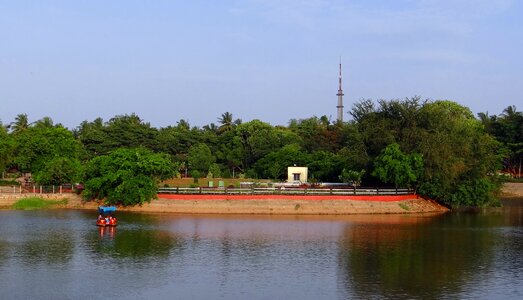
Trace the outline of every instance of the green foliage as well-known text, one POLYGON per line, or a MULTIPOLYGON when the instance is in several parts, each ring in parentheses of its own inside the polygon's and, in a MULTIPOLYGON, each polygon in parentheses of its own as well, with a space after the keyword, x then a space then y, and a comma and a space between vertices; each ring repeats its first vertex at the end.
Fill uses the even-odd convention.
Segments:
POLYGON ((151 127, 149 123, 145 123, 140 117, 133 113, 130 115, 123 115, 115 116, 105 123, 99 118, 92 122, 84 121, 78 128, 75 133, 78 138, 82 143, 87 151, 89 158, 99 155, 103 155, 122 147, 130 148, 143 147, 153 150, 158 148, 158 131, 151 127))
POLYGON ((367 172, 364 170, 358 171, 343 169, 340 176, 339 177, 342 182, 346 183, 350 183, 355 186, 360 186, 364 175, 367 172))
POLYGON ((426 131, 422 134, 423 138, 418 142, 418 151, 423 154, 425 166, 424 171, 424 179, 418 191, 432 198, 441 200, 453 206, 468 205, 479 205, 492 202, 498 189, 495 183, 497 179, 495 175, 501 167, 502 155, 499 143, 489 135, 485 133, 484 128, 478 120, 474 119, 470 110, 450 101, 437 101, 423 106, 420 112, 421 120, 426 131), (477 189, 478 182, 490 182, 488 189, 477 189), (475 191, 482 194, 475 195, 464 190, 475 191), (480 191, 488 191, 486 194, 480 191))
POLYGON ((173 177, 176 173, 177 166, 164 154, 156 154, 147 149, 141 148, 130 149, 126 148, 120 148, 107 155, 95 157, 87 164, 85 175, 85 185, 84 196, 88 199, 104 199, 107 204, 115 205, 113 204, 129 205, 142 204, 156 197, 157 189, 157 181, 167 179, 173 177))
POLYGON ((20 171, 36 173, 44 171, 46 164, 56 158, 66 158, 72 160, 78 159, 81 151, 81 144, 77 142, 70 131, 60 125, 50 127, 46 126, 37 126, 31 127, 19 132, 14 136, 16 143, 14 163, 20 171))
POLYGON ((270 125, 259 120, 254 120, 249 122, 241 124, 236 127, 236 135, 238 138, 239 144, 242 148, 243 158, 243 167, 248 168, 259 159, 271 152, 285 145, 285 141, 286 137, 283 131, 277 130, 270 125))
MULTIPOLYGON (((73 181, 86 169, 86 195, 92 198, 101 198, 120 203, 142 203, 152 197, 158 176, 144 165, 142 160, 152 154, 161 156, 162 164, 170 169, 174 160, 176 171, 192 174, 196 181, 201 176, 225 176, 259 178, 286 179, 287 167, 294 165, 308 166, 310 181, 345 181, 357 184, 375 185, 392 184, 399 187, 416 186, 419 193, 455 206, 466 205, 491 205, 499 187, 496 175, 501 169, 515 176, 521 171, 523 122, 523 115, 511 105, 499 116, 479 115, 480 120, 475 119, 469 109, 451 101, 427 101, 415 97, 401 100, 365 100, 355 104, 351 112, 353 121, 332 124, 327 116, 291 120, 288 126, 274 126, 258 120, 243 123, 228 112, 222 114, 217 122, 198 128, 181 119, 173 126, 155 129, 134 114, 116 116, 105 123, 100 117, 91 122, 84 121, 72 132, 47 117, 30 124, 26 115, 21 113, 9 127, 0 126, 0 169, 13 168, 20 172, 30 172, 39 183, 49 184, 73 181), (135 148, 139 146, 149 150, 144 156, 131 154, 120 152, 120 148, 135 148)), ((175 174, 170 170, 164 174, 175 174)))
POLYGON ((36 182, 42 185, 60 185, 66 183, 79 182, 83 175, 82 172, 82 166, 79 160, 65 157, 56 157, 45 163, 42 169, 34 173, 33 177, 36 182))
POLYGON ((233 115, 229 112, 224 112, 218 120, 221 125, 220 126, 216 131, 221 134, 232 130, 238 125, 242 123, 240 119, 233 121, 233 115))
POLYGON ((21 132, 22 132, 28 128, 29 128, 29 123, 27 114, 18 114, 14 121, 11 125, 11 129, 13 134, 17 134, 21 132))
POLYGON ((400 187, 405 186, 410 187, 415 184, 416 184, 422 172, 423 164, 422 155, 415 153, 408 155, 402 152, 399 145, 394 143, 387 146, 375 160, 375 168, 371 175, 378 177, 382 181, 386 183, 392 183, 396 187, 400 187))
POLYGON ((221 177, 221 170, 218 164, 214 163, 210 165, 209 170, 207 176, 209 178, 217 178, 221 177))
POLYGON ((3 126, 0 121, 0 173, 4 171, 9 164, 11 163, 14 158, 15 142, 14 138, 7 133, 7 128, 3 126))
POLYGON ((195 170, 205 174, 209 171, 209 168, 216 160, 215 156, 211 152, 211 150, 208 145, 203 143, 200 143, 193 146, 189 149, 188 158, 189 167, 191 170, 195 170))
POLYGON ((0 185, 11 186, 15 185, 19 185, 21 184, 17 181, 13 179, 11 180, 4 180, 0 179, 0 185))
POLYGON ((305 119, 295 120, 291 120, 289 127, 291 131, 296 133, 300 138, 302 148, 308 152, 323 151, 334 152, 338 150, 341 135, 340 128, 342 127, 331 125, 327 117, 323 116, 319 118, 315 116, 314 117, 305 119))
POLYGON ((498 116, 489 116, 485 113, 478 114, 480 120, 488 133, 494 136, 497 140, 501 142, 505 150, 503 165, 503 171, 511 177, 519 178, 523 177, 523 112, 517 111, 515 106, 509 106, 498 116))
POLYGON ((309 155, 307 155, 308 161, 305 165, 309 167, 309 176, 313 179, 325 182, 332 182, 338 180, 340 171, 338 167, 340 158, 335 154, 331 152, 323 150, 315 151, 309 155))
POLYGON ((258 160, 254 167, 254 169, 260 178, 284 179, 287 175, 287 167, 295 165, 305 165, 309 160, 308 155, 303 151, 302 151, 300 146, 296 144, 288 144, 279 149, 269 153, 264 157, 258 160))
POLYGON ((198 180, 201 176, 202 178, 202 173, 200 171, 193 169, 195 170, 191 170, 190 174, 194 179, 195 183, 199 181, 198 180))
POLYGON ((500 204, 498 199, 491 196, 499 189, 499 183, 495 182, 486 178, 482 178, 478 179, 471 179, 460 183, 457 187, 457 192, 452 195, 451 201, 453 205, 458 206, 496 206, 500 204))

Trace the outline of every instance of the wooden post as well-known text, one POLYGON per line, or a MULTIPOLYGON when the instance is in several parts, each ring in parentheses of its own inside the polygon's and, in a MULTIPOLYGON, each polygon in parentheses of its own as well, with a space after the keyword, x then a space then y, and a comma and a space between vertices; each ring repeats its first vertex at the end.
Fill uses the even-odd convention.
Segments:
POLYGON ((59 193, 62 194, 62 185, 60 185, 59 188, 59 193))
POLYGON ((39 188, 40 190, 40 194, 42 194, 42 186, 41 184, 39 188))

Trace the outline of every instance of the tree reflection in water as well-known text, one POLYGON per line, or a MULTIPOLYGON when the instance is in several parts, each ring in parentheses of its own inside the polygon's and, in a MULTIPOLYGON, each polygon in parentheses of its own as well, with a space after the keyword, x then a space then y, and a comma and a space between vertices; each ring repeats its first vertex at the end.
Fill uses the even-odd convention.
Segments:
POLYGON ((7 242, 0 240, 0 267, 2 266, 7 259, 7 254, 8 246, 7 242))
POLYGON ((132 259, 149 260, 167 259, 172 252, 180 248, 181 244, 178 237, 168 231, 159 229, 157 225, 157 221, 154 217, 141 214, 120 214, 119 219, 120 226, 116 227, 99 227, 97 231, 91 231, 85 237, 87 244, 92 250, 93 258, 98 258, 102 257, 116 259, 123 259, 128 258, 132 259))
POLYGON ((471 282, 472 278, 477 275, 477 268, 491 268, 495 237, 489 230, 475 230, 474 228, 482 225, 476 223, 491 219, 481 218, 471 214, 460 217, 446 215, 432 218, 410 218, 408 222, 378 222, 347 226, 345 232, 340 252, 340 272, 345 289, 349 295, 364 298, 370 295, 386 297, 390 295, 403 295, 408 298, 439 298, 443 296, 456 295, 462 291, 464 285, 471 282))
POLYGON ((41 264, 56 265, 63 265, 70 262, 74 254, 74 249, 75 245, 73 236, 71 235, 70 231, 54 231, 49 233, 41 232, 35 240, 28 240, 21 244, 16 250, 16 255, 20 257, 22 262, 29 265, 41 264))

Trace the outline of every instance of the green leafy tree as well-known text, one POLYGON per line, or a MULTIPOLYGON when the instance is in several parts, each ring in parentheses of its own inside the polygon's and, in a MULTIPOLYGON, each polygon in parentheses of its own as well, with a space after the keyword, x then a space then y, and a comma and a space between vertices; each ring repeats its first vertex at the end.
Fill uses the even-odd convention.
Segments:
POLYGON ((6 168, 12 161, 14 157, 15 142, 13 137, 8 134, 7 128, 0 123, 0 173, 4 171, 6 168))
POLYGON ((91 122, 83 121, 77 129, 75 129, 74 134, 77 139, 81 142, 85 150, 84 157, 87 160, 93 158, 94 156, 101 155, 108 153, 110 150, 107 145, 109 144, 110 137, 109 136, 105 129, 104 123, 102 118, 98 118, 91 122))
POLYGON ((183 161, 185 161, 190 147, 200 142, 201 136, 200 131, 193 129, 191 129, 187 126, 184 125, 174 126, 170 126, 163 128, 159 130, 157 139, 158 143, 157 151, 166 153, 180 158, 184 157, 183 161))
POLYGON ((362 181, 362 179, 366 171, 362 169, 363 170, 357 171, 353 170, 343 169, 340 175, 339 176, 340 180, 345 183, 349 183, 355 186, 360 186, 362 181))
POLYGON ((339 150, 341 134, 340 130, 342 123, 337 126, 331 125, 327 117, 323 116, 319 118, 315 116, 314 117, 305 119, 295 120, 290 120, 289 129, 301 138, 301 145, 307 152, 311 153, 315 151, 327 151, 334 152, 339 150))
POLYGON ((80 181, 82 177, 82 166, 78 159, 73 159, 65 157, 56 157, 45 163, 43 169, 37 172, 33 176, 34 180, 40 184, 45 185, 60 185, 66 183, 71 183, 80 181))
POLYGON ((249 168, 259 159, 274 150, 280 147, 280 142, 274 128, 270 124, 257 120, 252 120, 252 121, 238 125, 235 132, 241 144, 243 157, 243 165, 245 168, 249 168))
POLYGON ((88 162, 85 173, 85 185, 84 196, 88 199, 103 199, 105 203, 111 205, 120 204, 125 206, 130 205, 142 204, 156 197, 158 189, 157 184, 158 180, 164 180, 173 177, 177 172, 177 166, 171 161, 167 155, 159 153, 154 153, 148 149, 140 148, 131 149, 127 148, 121 148, 112 152, 108 155, 99 156, 94 158, 88 162))
POLYGON ((105 130, 109 139, 105 142, 109 152, 110 151, 122 147, 132 148, 139 147, 145 147, 149 149, 154 149, 157 145, 156 140, 157 134, 157 130, 148 123, 144 122, 140 117, 133 113, 130 115, 123 115, 114 117, 107 122, 105 130))
POLYGON ((56 158, 66 158, 72 161, 79 159, 82 147, 80 143, 76 140, 71 132, 60 125, 50 127, 40 126, 34 126, 13 135, 16 142, 14 164, 20 171, 27 172, 38 173, 44 171, 46 164, 56 158))
POLYGON ((208 145, 203 143, 200 143, 193 146, 189 149, 188 158, 189 168, 192 170, 196 170, 203 174, 207 174, 211 165, 216 162, 216 158, 211 152, 211 150, 208 145))
POLYGON ((226 167, 226 172, 223 173, 235 177, 239 173, 243 172, 244 168, 244 148, 242 143, 240 137, 235 135, 234 131, 230 131, 220 135, 219 137, 216 154, 217 160, 226 167))
POLYGON ((287 175, 287 167, 295 165, 307 165, 309 158, 308 154, 304 151, 301 148, 298 144, 289 144, 268 154, 257 161, 253 168, 259 178, 285 179, 287 175))
POLYGON ((415 153, 408 155, 402 152, 399 145, 394 143, 386 147, 380 155, 375 159, 375 168, 371 175, 378 177, 382 181, 386 183, 392 183, 396 187, 410 187, 418 182, 423 169, 423 164, 422 155, 415 153))
POLYGON ((107 154, 116 149, 123 147, 131 148, 140 147, 145 147, 152 150, 158 150, 158 131, 149 124, 144 121, 134 113, 130 115, 119 115, 112 118, 107 122, 103 123, 102 119, 98 118, 91 122, 84 121, 75 131, 75 134, 82 143, 87 151, 89 158, 99 155, 107 154))
POLYGON ((523 177, 523 113, 518 111, 515 106, 509 106, 503 110, 502 114, 498 116, 489 116, 485 113, 478 114, 479 117, 487 132, 493 135, 497 140, 501 142, 503 146, 506 150, 507 154, 503 162, 503 168, 505 172, 514 177, 523 177))
POLYGON ((215 163, 212 163, 209 167, 209 169, 207 175, 208 178, 217 178, 221 177, 221 170, 219 165, 215 163))
POLYGON ((320 151, 315 151, 308 156, 309 161, 308 161, 307 165, 309 169, 309 177, 317 181, 325 181, 330 182, 337 181, 339 177, 340 170, 338 169, 339 163, 339 156, 331 152, 322 150, 320 151))
POLYGON ((467 108, 451 101, 437 101, 425 104, 420 110, 420 126, 425 129, 418 139, 417 151, 423 155, 424 163, 424 178, 419 187, 420 193, 447 203, 453 206, 470 205, 483 206, 497 203, 495 195, 500 188, 496 174, 501 169, 502 155, 500 144, 493 137, 486 133, 480 121, 474 118, 472 112, 467 108), (463 190, 470 190, 469 185, 483 188, 474 188, 471 190, 482 194, 464 193, 463 190))

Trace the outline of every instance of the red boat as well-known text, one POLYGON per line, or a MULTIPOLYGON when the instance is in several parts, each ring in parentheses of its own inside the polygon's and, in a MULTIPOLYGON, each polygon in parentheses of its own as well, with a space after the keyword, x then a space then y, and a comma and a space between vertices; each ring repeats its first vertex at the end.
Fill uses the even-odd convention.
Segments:
POLYGON ((106 226, 116 226, 117 224, 117 219, 111 214, 116 211, 116 207, 111 207, 99 206, 98 209, 100 214, 97 219, 96 225, 99 226, 105 227, 106 226))
POLYGON ((115 217, 110 216, 105 218, 103 217, 98 219, 96 223, 97 226, 115 226, 117 225, 117 221, 115 217))

